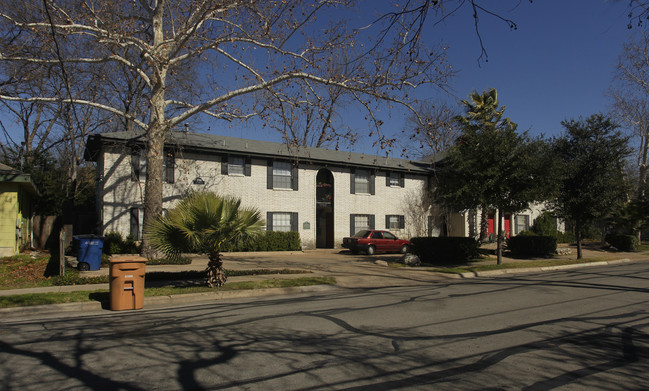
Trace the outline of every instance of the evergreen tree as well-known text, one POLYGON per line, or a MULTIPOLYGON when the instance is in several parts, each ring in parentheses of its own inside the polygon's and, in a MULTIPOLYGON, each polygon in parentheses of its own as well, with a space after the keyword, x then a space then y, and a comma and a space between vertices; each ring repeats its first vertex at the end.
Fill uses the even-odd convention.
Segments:
POLYGON ((517 125, 504 116, 505 107, 500 107, 496 90, 492 88, 482 93, 473 92, 470 96, 471 101, 463 101, 465 108, 465 115, 456 118, 461 127, 461 134, 454 145, 449 149, 447 161, 438 172, 436 191, 436 197, 439 202, 456 210, 469 209, 480 207, 484 210, 493 209, 498 210, 498 263, 502 263, 502 248, 503 236, 501 218, 505 212, 515 213, 527 208, 531 202, 545 200, 550 194, 553 188, 551 182, 552 163, 547 144, 542 140, 532 140, 525 134, 516 133, 517 125))
POLYGON ((628 145, 628 137, 623 136, 611 119, 601 114, 595 114, 584 120, 573 120, 561 122, 567 132, 562 137, 555 140, 554 148, 561 165, 561 179, 560 188, 555 209, 559 216, 566 218, 574 223, 578 249, 578 259, 582 259, 582 240, 583 228, 598 219, 604 218, 614 210, 619 203, 627 200, 628 190, 625 178, 624 161, 631 151, 628 145))

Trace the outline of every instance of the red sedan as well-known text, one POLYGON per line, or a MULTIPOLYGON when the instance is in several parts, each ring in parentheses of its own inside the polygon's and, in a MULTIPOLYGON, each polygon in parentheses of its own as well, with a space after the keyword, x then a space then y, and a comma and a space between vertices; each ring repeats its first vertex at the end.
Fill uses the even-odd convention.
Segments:
POLYGON ((387 231, 379 230, 361 230, 351 237, 347 237, 343 238, 342 247, 347 248, 353 252, 363 251, 372 256, 376 251, 385 252, 394 252, 407 253, 410 247, 410 242, 407 240, 399 239, 393 234, 387 231))

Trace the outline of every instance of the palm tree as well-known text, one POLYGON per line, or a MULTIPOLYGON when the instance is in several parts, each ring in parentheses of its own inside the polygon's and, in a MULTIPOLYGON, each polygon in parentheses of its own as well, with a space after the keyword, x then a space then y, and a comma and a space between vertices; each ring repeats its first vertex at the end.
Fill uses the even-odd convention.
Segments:
POLYGON ((265 224, 256 208, 241 208, 241 200, 231 197, 223 197, 210 192, 195 192, 184 197, 176 207, 168 212, 167 216, 156 219, 144 229, 152 247, 170 257, 177 257, 184 252, 193 252, 208 255, 209 261, 206 270, 206 283, 211 287, 222 286, 226 280, 220 253, 222 246, 225 242, 239 242, 249 238, 261 230, 265 224))

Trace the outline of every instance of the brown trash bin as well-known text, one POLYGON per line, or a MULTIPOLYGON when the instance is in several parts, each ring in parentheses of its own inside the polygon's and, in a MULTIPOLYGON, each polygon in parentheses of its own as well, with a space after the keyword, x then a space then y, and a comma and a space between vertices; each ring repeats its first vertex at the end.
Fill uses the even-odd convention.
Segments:
POLYGON ((145 267, 146 258, 137 256, 114 256, 109 260, 110 266, 110 306, 111 310, 118 310, 139 309, 143 308, 145 267))

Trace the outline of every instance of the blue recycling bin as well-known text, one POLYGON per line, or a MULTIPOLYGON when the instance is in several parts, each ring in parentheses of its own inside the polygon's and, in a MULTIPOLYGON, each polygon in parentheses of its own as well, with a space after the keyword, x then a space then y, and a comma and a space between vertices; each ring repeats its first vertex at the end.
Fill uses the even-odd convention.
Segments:
POLYGON ((78 241, 78 249, 77 254, 78 264, 77 268, 80 270, 99 270, 100 268, 104 238, 100 236, 92 235, 78 235, 73 238, 78 241))

